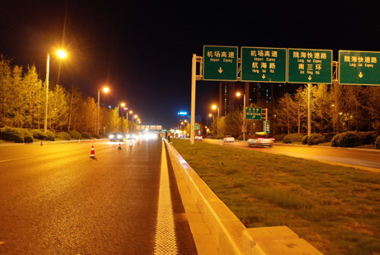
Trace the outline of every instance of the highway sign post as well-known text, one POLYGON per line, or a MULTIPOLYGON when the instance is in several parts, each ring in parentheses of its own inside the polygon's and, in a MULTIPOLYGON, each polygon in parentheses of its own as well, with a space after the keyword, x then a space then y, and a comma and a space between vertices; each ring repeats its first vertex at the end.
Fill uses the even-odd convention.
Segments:
POLYGON ((288 49, 288 57, 287 66, 288 73, 287 82, 290 83, 297 83, 328 84, 332 84, 332 50, 306 49, 288 49))
POLYGON ((241 47, 241 81, 256 82, 274 82, 285 83, 286 79, 286 58, 287 54, 286 48, 273 48, 251 47, 241 47))
POLYGON ((269 120, 264 120, 263 123, 263 132, 268 133, 270 133, 270 124, 269 120))
POLYGON ((195 130, 199 130, 200 128, 200 127, 199 123, 195 123, 194 128, 195 130))
POLYGON ((205 45, 203 49, 203 80, 231 81, 237 81, 238 77, 238 47, 234 46, 211 46, 205 45))
POLYGON ((357 51, 339 50, 339 83, 345 85, 380 85, 380 52, 357 51))
POLYGON ((254 107, 247 107, 246 110, 246 119, 253 120, 261 120, 262 118, 262 108, 254 107))

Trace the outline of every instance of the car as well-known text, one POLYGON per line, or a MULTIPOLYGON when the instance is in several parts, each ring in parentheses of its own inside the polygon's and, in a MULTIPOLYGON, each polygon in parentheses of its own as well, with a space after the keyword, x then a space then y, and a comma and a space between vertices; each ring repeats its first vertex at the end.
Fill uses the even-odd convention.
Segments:
POLYGON ((202 141, 203 137, 200 135, 196 135, 195 138, 195 140, 202 141))
POLYGON ((255 137, 251 138, 250 137, 247 141, 249 147, 263 147, 267 146, 268 147, 272 147, 274 142, 275 138, 270 137, 265 133, 261 132, 257 132, 255 137))
POLYGON ((110 133, 109 138, 111 142, 118 141, 123 142, 124 135, 120 132, 116 132, 111 134, 110 133))
POLYGON ((231 142, 231 143, 235 141, 235 138, 233 136, 229 135, 228 134, 225 138, 224 136, 223 142, 228 143, 226 142, 231 142))

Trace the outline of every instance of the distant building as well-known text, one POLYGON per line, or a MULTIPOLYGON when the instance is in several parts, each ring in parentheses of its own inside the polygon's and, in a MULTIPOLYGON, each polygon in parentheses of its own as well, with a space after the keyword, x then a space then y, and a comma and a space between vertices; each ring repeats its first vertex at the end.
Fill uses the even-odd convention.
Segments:
POLYGON ((219 112, 220 116, 224 116, 228 113, 233 112, 237 109, 243 109, 243 97, 237 97, 235 93, 239 92, 246 94, 246 106, 254 105, 255 106, 268 105, 273 105, 277 103, 278 99, 284 96, 286 92, 292 94, 299 86, 291 84, 284 84, 262 83, 238 82, 220 82, 218 92, 219 112))

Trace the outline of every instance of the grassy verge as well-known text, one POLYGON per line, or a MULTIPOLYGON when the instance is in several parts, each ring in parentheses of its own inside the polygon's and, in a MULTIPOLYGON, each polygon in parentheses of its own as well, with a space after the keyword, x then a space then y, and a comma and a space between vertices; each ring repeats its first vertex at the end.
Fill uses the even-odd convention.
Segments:
POLYGON ((231 147, 204 143, 196 143, 192 147, 187 140, 172 139, 173 144, 184 158, 219 197, 240 219, 248 227, 256 227, 286 225, 325 254, 332 254, 373 255, 380 254, 380 174, 363 171, 350 168, 328 165, 316 162, 289 157, 264 153, 258 151, 244 150, 231 147))

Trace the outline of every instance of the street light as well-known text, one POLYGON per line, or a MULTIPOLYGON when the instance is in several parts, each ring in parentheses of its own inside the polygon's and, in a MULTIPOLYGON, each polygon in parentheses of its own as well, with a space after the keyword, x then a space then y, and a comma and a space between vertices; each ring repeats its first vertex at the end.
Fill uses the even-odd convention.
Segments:
MULTIPOLYGON (((243 95, 243 141, 245 141, 246 125, 245 127, 246 112, 245 107, 246 101, 246 97, 244 93, 243 95)), ((238 97, 239 97, 243 94, 239 92, 237 92, 236 95, 238 97)))
POLYGON ((219 107, 215 104, 210 107, 214 110, 218 109, 217 110, 217 117, 218 115, 217 122, 217 133, 219 136, 219 130, 218 126, 219 118, 219 107))
MULTIPOLYGON (((47 56, 46 73, 46 98, 45 113, 44 128, 44 132, 46 135, 47 131, 47 127, 48 111, 48 101, 49 83, 49 78, 50 60, 50 55, 48 52, 47 56)), ((64 58, 68 55, 67 54, 64 50, 60 50, 56 52, 56 53, 59 58, 64 58)))
MULTIPOLYGON (((98 90, 98 105, 97 109, 98 107, 97 112, 97 133, 99 136, 100 126, 100 90, 98 90)), ((109 88, 107 87, 105 87, 102 89, 104 93, 108 93, 109 92, 109 88)))

